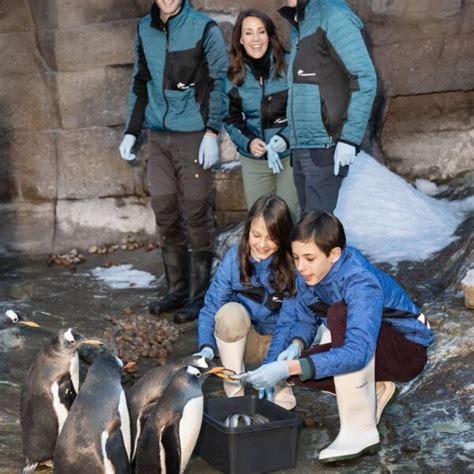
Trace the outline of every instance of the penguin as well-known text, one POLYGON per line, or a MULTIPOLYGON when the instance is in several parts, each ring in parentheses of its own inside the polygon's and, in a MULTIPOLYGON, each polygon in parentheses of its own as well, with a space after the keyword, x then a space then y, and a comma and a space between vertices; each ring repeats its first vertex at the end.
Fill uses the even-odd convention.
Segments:
POLYGON ((162 396, 151 412, 141 434, 136 451, 135 466, 135 474, 145 474, 158 473, 175 474, 182 473, 186 467, 198 438, 201 427, 203 415, 203 398, 202 385, 207 377, 207 373, 196 367, 189 365, 178 370, 172 380, 166 388, 162 396))
POLYGON ((208 369, 214 368, 215 364, 209 360, 201 356, 188 356, 162 366, 157 367, 145 373, 127 392, 127 399, 131 423, 132 445, 132 460, 134 459, 135 453, 139 438, 149 414, 178 370, 188 365, 196 366, 197 368, 208 369))
POLYGON ((36 328, 40 326, 32 321, 27 320, 19 315, 13 310, 9 309, 2 315, 0 315, 0 331, 14 327, 17 325, 21 325, 32 328, 36 328))
POLYGON ((9 309, 0 315, 0 352, 7 352, 11 350, 17 349, 23 345, 23 339, 20 334, 19 327, 22 326, 30 328, 37 328, 40 326, 32 321, 29 321, 20 316, 13 310, 9 309))
POLYGON ((87 374, 86 379, 71 409, 57 442, 54 454, 54 474, 81 474, 85 473, 124 474, 130 473, 130 454, 131 450, 130 423, 125 394, 121 384, 121 379, 123 364, 120 359, 110 354, 98 356, 91 366, 87 374))
POLYGON ((23 449, 26 460, 23 470, 23 474, 29 474, 35 471, 38 464, 43 464, 52 460, 57 439, 79 389, 79 360, 77 350, 78 346, 83 343, 100 344, 99 341, 86 339, 71 328, 66 330, 62 330, 41 349, 30 366, 24 386, 21 393, 20 408, 21 433, 23 449))

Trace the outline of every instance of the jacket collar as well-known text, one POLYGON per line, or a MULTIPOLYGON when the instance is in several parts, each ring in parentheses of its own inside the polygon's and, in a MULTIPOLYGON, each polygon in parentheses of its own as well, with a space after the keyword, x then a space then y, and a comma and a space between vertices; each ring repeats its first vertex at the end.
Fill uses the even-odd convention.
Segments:
POLYGON ((170 17, 166 23, 164 23, 160 16, 160 11, 158 6, 155 1, 152 6, 150 11, 151 21, 151 26, 161 31, 166 31, 166 25, 173 25, 179 22, 183 18, 184 14, 187 10, 191 8, 189 4, 189 0, 183 0, 179 11, 174 15, 170 17))
POLYGON ((298 28, 298 23, 304 20, 306 8, 310 0, 297 0, 297 7, 292 7, 286 6, 279 9, 278 11, 283 18, 290 22, 290 24, 297 28, 298 28))

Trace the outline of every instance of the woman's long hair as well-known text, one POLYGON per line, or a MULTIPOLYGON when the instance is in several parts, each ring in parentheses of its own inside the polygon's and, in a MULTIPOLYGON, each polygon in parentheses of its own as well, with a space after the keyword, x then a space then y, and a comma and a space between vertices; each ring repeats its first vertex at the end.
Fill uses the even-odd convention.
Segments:
POLYGON ((250 228, 253 220, 257 218, 262 217, 269 235, 278 248, 272 257, 270 283, 271 287, 279 294, 290 294, 292 297, 295 293, 295 287, 294 282, 295 276, 289 236, 292 225, 292 221, 289 209, 285 201, 281 198, 273 194, 268 194, 259 198, 253 205, 248 213, 245 223, 244 229, 239 248, 240 276, 241 283, 245 286, 249 288, 252 271, 252 267, 250 261, 250 251, 249 240, 250 228))
POLYGON ((243 20, 248 17, 254 17, 261 20, 269 37, 269 46, 275 59, 275 70, 274 79, 277 79, 286 74, 287 68, 285 57, 286 51, 278 35, 276 27, 272 19, 267 14, 255 9, 247 9, 239 14, 232 32, 231 49, 231 63, 228 70, 228 78, 233 81, 236 86, 242 86, 245 81, 246 76, 245 63, 245 50, 240 41, 242 33, 242 28, 243 20))

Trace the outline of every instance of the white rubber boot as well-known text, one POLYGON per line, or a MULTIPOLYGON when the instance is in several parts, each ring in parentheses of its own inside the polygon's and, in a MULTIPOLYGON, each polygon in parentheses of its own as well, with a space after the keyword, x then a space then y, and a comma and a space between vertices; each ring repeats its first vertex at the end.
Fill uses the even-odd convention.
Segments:
MULTIPOLYGON (((238 374, 245 372, 244 360, 244 356, 247 337, 245 337, 235 342, 230 342, 230 343, 223 341, 216 337, 215 336, 222 365, 226 368, 234 371, 238 374)), ((227 397, 244 396, 244 388, 240 381, 230 382, 225 381, 223 385, 227 397)))
POLYGON ((336 390, 337 403, 340 420, 340 431, 334 442, 325 449, 320 452, 319 458, 321 462, 328 463, 356 458, 366 453, 374 454, 380 448, 380 439, 376 424, 376 398, 374 377, 375 373, 375 360, 373 357, 367 366, 358 371, 333 377, 336 390))
POLYGON ((274 403, 285 409, 290 410, 294 408, 297 404, 296 399, 293 393, 292 387, 286 384, 282 385, 277 384, 275 387, 274 397, 274 403))
POLYGON ((390 381, 380 381, 376 383, 376 401, 377 405, 376 414, 376 419, 377 425, 379 424, 383 411, 386 407, 394 402, 398 394, 398 390, 395 383, 390 381))

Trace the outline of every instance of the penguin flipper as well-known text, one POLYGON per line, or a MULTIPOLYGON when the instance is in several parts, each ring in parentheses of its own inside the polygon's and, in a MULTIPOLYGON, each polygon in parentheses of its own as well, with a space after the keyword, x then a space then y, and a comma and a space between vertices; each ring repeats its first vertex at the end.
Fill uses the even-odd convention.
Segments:
POLYGON ((165 463, 166 461, 166 473, 179 474, 181 466, 181 449, 179 433, 179 425, 181 417, 180 415, 175 415, 172 423, 164 427, 161 438, 161 442, 166 453, 165 463))
POLYGON ((107 457, 115 469, 115 474, 131 474, 131 469, 121 429, 120 428, 120 419, 114 421, 113 425, 108 429, 109 435, 105 447, 107 457))

